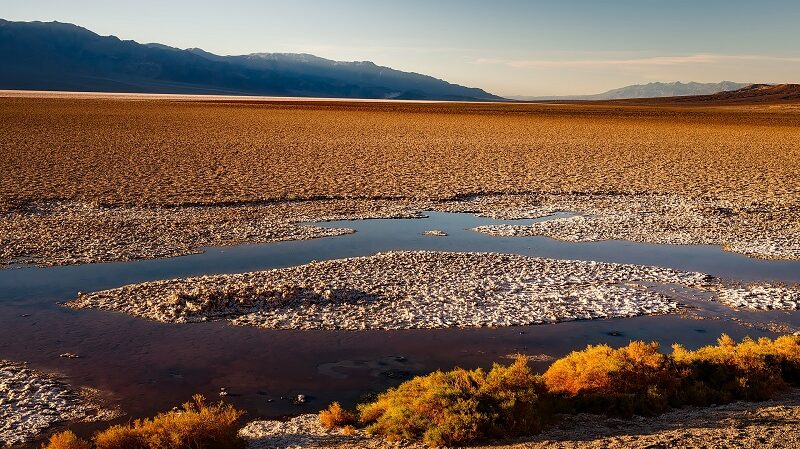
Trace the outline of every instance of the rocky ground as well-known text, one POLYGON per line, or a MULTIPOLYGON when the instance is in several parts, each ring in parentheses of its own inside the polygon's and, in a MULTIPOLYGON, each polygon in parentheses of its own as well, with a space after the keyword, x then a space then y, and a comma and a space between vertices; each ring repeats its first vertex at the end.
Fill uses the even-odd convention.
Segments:
MULTIPOLYGON (((706 408, 688 407, 672 411, 656 417, 646 418, 618 419, 586 414, 564 416, 556 426, 536 436, 513 441, 495 442, 489 445, 478 445, 482 449, 520 449, 553 448, 597 449, 604 448, 671 448, 676 447, 701 448, 795 448, 800 446, 800 392, 795 390, 784 397, 766 402, 741 402, 706 408)), ((316 415, 304 415, 285 422, 269 421, 250 422, 240 433, 257 449, 310 448, 326 447, 332 448, 373 449, 386 447, 423 448, 422 445, 406 442, 387 442, 379 438, 370 438, 361 432, 346 436, 339 431, 328 431, 320 426, 316 415)))
POLYGON ((24 364, 0 360, 0 447, 4 447, 24 443, 40 436, 41 433, 60 423, 80 421, 104 421, 117 416, 118 412, 103 409, 92 397, 94 393, 87 390, 77 390, 55 377, 29 368, 24 364))
POLYGON ((358 330, 530 325, 580 319, 623 317, 677 312, 679 299, 650 288, 652 284, 667 284, 717 292, 722 300, 735 292, 736 304, 762 308, 797 308, 800 295, 796 289, 782 286, 732 287, 706 274, 646 266, 580 261, 570 261, 491 253, 454 253, 420 251, 379 253, 373 256, 314 262, 300 266, 240 274, 206 276, 143 283, 92 293, 83 293, 66 305, 70 307, 113 310, 164 322, 193 322, 227 318, 234 324, 279 329, 335 329, 358 330))
MULTIPOLYGON (((530 224, 482 226, 474 230, 492 235, 511 236, 544 235, 568 241, 590 241, 618 239, 649 243, 718 245, 728 250, 759 258, 800 259, 800 208, 716 200, 701 200, 661 195, 532 195, 482 195, 451 200, 373 199, 295 201, 253 204, 175 207, 110 207, 74 202, 32 203, 0 212, 0 267, 16 264, 56 265, 167 257, 201 252, 203 247, 306 239, 350 233, 350 229, 327 229, 303 224, 303 222, 348 219, 419 217, 422 211, 469 212, 505 219, 538 218, 560 211, 574 212, 578 215, 530 224)), ((435 231, 426 235, 441 235, 435 231)))

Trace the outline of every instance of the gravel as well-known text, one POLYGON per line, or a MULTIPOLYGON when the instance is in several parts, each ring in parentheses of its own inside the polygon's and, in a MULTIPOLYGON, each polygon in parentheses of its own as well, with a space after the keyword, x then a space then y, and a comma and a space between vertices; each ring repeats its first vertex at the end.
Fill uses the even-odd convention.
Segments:
POLYGON ((306 414, 284 421, 252 421, 240 430, 239 434, 247 440, 251 449, 278 449, 320 447, 337 444, 349 445, 361 443, 367 439, 362 431, 358 431, 351 435, 345 435, 338 429, 330 430, 321 426, 317 415, 306 414))

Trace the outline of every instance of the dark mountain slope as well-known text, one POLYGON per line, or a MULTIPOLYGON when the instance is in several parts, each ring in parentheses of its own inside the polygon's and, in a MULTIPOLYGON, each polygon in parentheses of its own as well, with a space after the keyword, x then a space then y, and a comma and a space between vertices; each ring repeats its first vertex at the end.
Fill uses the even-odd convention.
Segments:
POLYGON ((197 49, 183 50, 159 44, 142 44, 132 41, 124 41, 112 36, 102 36, 75 25, 55 22, 11 22, 0 19, 0 88, 5 89, 178 93, 214 93, 260 95, 333 97, 356 98, 396 98, 452 100, 498 100, 502 99, 480 89, 464 87, 423 75, 399 71, 366 62, 343 63, 308 55, 262 54, 222 57, 197 49))

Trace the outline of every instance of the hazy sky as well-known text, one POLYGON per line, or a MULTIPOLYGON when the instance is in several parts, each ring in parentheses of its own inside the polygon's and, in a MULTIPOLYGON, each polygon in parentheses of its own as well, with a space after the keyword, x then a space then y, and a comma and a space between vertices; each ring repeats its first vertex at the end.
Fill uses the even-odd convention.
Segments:
POLYGON ((126 1, 103 0, 0 0, 0 17, 9 20, 34 20, 71 22, 101 34, 144 42, 158 42, 182 48, 197 47, 219 54, 239 54, 257 52, 305 52, 337 60, 368 60, 395 68, 429 74, 456 83, 480 87, 500 95, 537 95, 594 93, 629 84, 657 81, 683 81, 800 82, 800 1, 679 0, 665 1, 638 0, 484 1, 386 0, 275 1, 237 0, 218 1, 150 0, 126 1))

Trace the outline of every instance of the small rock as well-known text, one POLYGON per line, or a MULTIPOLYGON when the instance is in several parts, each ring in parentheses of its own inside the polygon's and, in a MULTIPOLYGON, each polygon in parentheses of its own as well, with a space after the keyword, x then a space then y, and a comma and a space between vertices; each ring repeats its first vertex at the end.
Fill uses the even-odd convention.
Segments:
POLYGON ((294 399, 294 404, 299 405, 301 405, 305 403, 307 399, 305 395, 302 394, 298 394, 294 399))
POLYGON ((59 355, 59 357, 64 358, 69 358, 71 359, 80 358, 80 356, 74 353, 70 352, 66 352, 59 355))

